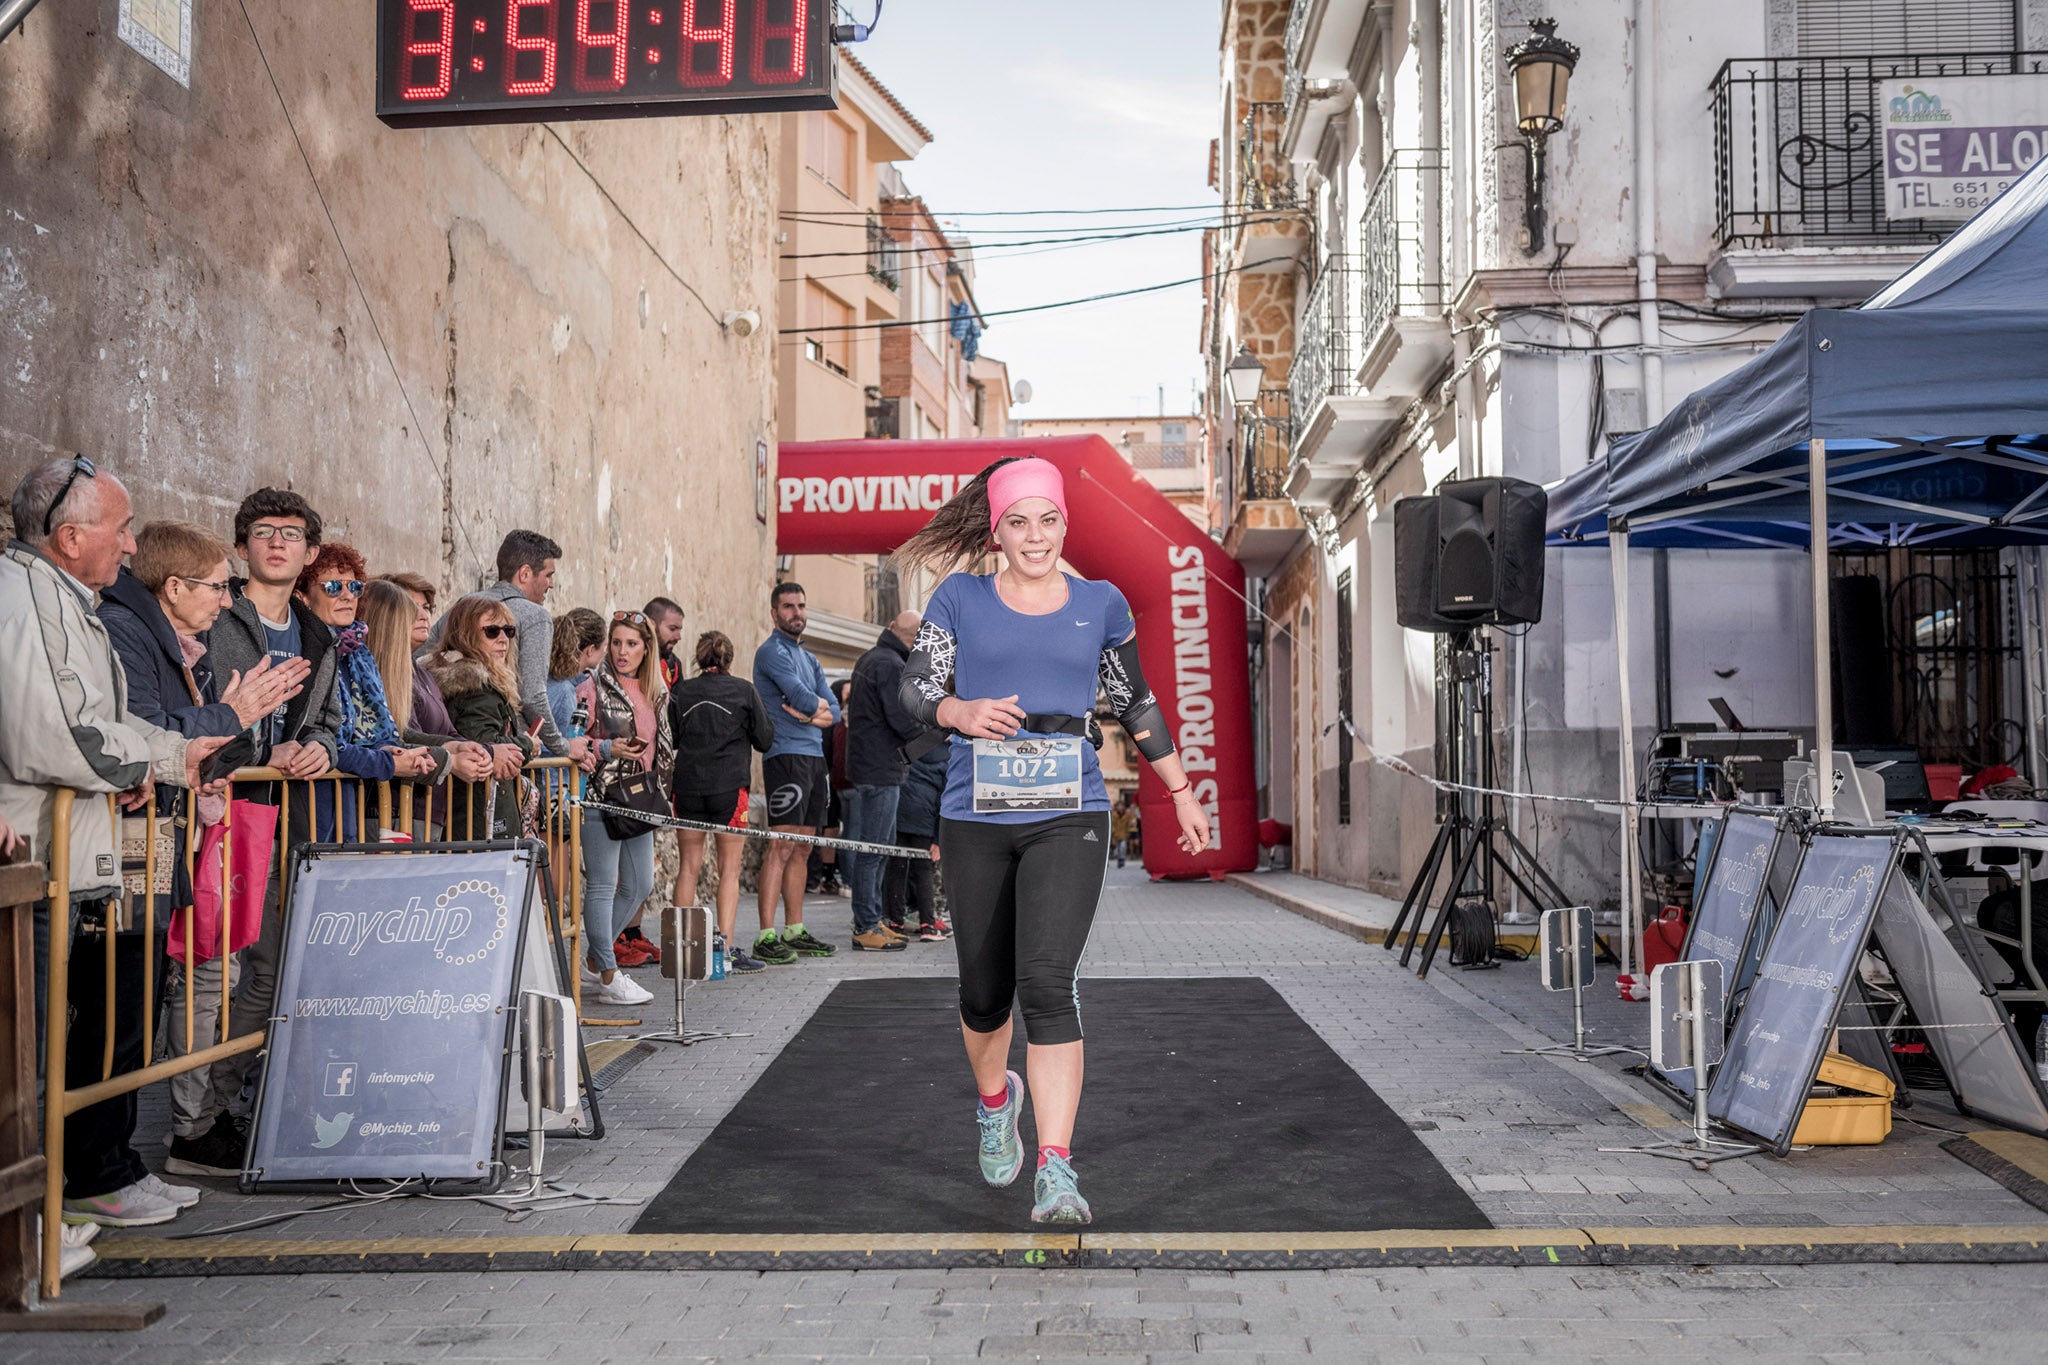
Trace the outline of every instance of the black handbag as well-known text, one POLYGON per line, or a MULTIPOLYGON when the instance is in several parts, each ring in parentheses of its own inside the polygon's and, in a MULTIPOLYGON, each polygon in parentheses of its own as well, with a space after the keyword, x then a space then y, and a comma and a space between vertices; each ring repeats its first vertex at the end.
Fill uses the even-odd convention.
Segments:
MULTIPOLYGON (((631 771, 613 778, 602 788, 598 800, 605 805, 630 808, 657 819, 669 816, 672 812, 667 796, 660 788, 652 772, 640 769, 636 763, 630 763, 631 771)), ((601 814, 605 828, 613 839, 623 841, 651 832, 659 826, 655 823, 604 810, 601 814)))

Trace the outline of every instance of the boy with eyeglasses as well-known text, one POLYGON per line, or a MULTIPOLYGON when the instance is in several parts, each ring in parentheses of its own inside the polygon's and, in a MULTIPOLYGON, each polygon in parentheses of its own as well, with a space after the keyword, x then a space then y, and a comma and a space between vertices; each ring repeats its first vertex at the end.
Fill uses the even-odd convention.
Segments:
MULTIPOLYGON (((297 778, 310 778, 335 767, 341 716, 336 688, 337 664, 333 633, 294 592, 301 574, 319 553, 323 524, 318 512, 297 492, 265 487, 241 502, 234 520, 234 548, 247 567, 247 578, 235 580, 235 596, 207 633, 207 662, 217 678, 245 674, 267 657, 273 667, 290 658, 304 658, 309 666, 303 691, 253 726, 259 762, 297 778)), ((261 935, 246 951, 230 1018, 230 1037, 263 1029, 271 1013, 282 941, 281 888, 274 875, 266 889, 261 935)), ((255 1054, 243 1054, 213 1067, 215 1112, 241 1114, 240 1095, 255 1054)), ((282 848, 307 838, 327 838, 327 831, 314 829, 311 804, 295 795, 282 814, 276 840, 282 848)), ((237 798, 263 800, 263 790, 237 787, 237 798)))

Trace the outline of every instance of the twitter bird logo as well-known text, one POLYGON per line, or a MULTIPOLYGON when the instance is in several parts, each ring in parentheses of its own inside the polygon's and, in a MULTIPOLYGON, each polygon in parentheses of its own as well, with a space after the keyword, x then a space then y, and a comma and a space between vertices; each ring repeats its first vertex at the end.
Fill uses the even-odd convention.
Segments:
POLYGON ((353 1119, 353 1113, 341 1112, 331 1119, 322 1119, 316 1111, 314 1124, 317 1136, 313 1146, 318 1149, 326 1149, 335 1146, 346 1134, 353 1119))

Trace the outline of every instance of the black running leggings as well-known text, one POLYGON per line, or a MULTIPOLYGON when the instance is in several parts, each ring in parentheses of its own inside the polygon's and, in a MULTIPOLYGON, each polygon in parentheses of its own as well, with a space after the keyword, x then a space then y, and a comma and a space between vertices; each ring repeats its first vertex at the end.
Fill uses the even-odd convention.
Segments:
POLYGON ((1010 1019, 1013 995, 1022 1009, 1028 1042, 1042 1046, 1081 1041, 1077 975, 1102 890, 1108 846, 1108 812, 1079 812, 1026 823, 943 819, 940 834, 940 871, 953 926, 960 976, 960 1010, 965 1027, 982 1034, 997 1031, 1010 1019))

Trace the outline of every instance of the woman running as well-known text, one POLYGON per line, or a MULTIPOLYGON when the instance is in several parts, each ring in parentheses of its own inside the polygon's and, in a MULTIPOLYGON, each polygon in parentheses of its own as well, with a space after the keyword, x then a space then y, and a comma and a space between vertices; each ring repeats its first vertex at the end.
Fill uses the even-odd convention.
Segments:
POLYGON ((1013 995, 1023 1008, 1038 1152, 1033 1222, 1085 1225, 1092 1215, 1076 1184, 1070 1144, 1084 1076, 1077 975, 1104 879, 1110 804, 1086 727, 1099 690, 1173 797, 1183 850, 1198 854, 1211 842, 1207 816, 1194 797, 1160 711, 1140 672, 1133 617, 1121 592, 1109 583, 1074 578, 1058 569, 1068 529, 1062 476, 1053 464, 1027 458, 1001 461, 973 479, 898 551, 899 562, 945 570, 1000 550, 1002 569, 988 576, 954 572, 934 592, 904 674, 901 700, 923 722, 951 731, 951 759, 941 806, 939 846, 959 965, 962 1033, 979 1092, 980 1172, 991 1186, 1011 1184, 1024 1164, 1018 1128, 1026 1088, 1008 1063, 1013 995))

